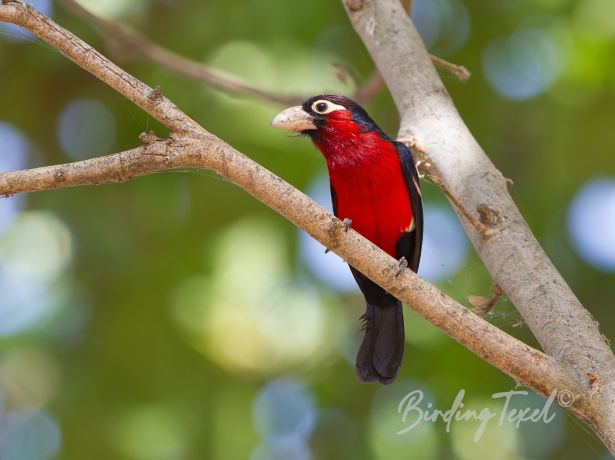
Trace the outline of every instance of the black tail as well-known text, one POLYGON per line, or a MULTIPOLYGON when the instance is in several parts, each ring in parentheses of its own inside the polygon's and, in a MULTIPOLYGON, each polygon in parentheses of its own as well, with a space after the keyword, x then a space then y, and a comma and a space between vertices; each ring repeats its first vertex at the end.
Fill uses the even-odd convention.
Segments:
POLYGON ((363 383, 379 382, 383 384, 390 384, 395 380, 402 362, 404 347, 404 329, 402 303, 389 294, 380 295, 377 303, 372 303, 368 301, 366 311, 363 317, 365 334, 356 358, 356 372, 359 380, 363 383))

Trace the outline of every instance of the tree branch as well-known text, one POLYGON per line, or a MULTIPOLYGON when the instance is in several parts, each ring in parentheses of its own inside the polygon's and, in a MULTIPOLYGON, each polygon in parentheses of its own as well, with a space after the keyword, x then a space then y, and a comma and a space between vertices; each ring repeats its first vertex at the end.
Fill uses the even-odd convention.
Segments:
POLYGON ((118 153, 76 162, 5 173, 0 174, 0 196, 10 196, 15 194, 57 189, 86 185, 97 185, 105 183, 115 183, 126 182, 138 177, 162 171, 185 167, 190 167, 184 160, 200 153, 202 146, 189 137, 181 137, 175 136, 165 139, 160 139, 150 133, 145 133, 140 136, 143 143, 141 147, 118 153))
POLYGON ((471 77, 471 73, 465 66, 457 64, 452 63, 430 53, 430 58, 434 65, 441 68, 446 70, 453 75, 459 80, 463 82, 467 81, 471 77))
MULTIPOLYGON (((159 88, 152 89, 125 72, 88 45, 21 0, 4 0, 0 10, 0 19, 22 25, 143 109, 173 132, 168 139, 162 140, 148 135, 142 136, 143 147, 122 153, 71 164, 0 174, 0 195, 106 182, 120 182, 149 173, 176 168, 201 168, 214 170, 236 184, 304 230, 408 305, 460 343, 522 384, 544 395, 563 389, 571 391, 576 397, 571 410, 584 420, 594 423, 596 410, 594 395, 587 392, 586 387, 573 379, 570 370, 566 365, 510 336, 471 312, 409 270, 398 273, 398 262, 354 231, 344 231, 342 223, 301 192, 205 130, 160 94, 159 88)), ((421 72, 430 73, 431 65, 421 47, 418 64, 421 72)), ((606 375, 596 371, 594 388, 598 388, 606 375)), ((390 74, 383 72, 384 77, 390 80, 390 74)), ((497 239, 495 234, 488 242, 497 239)), ((430 93, 424 93, 427 101, 430 93)), ((383 0, 382 5, 391 3, 383 0)))
POLYGON ((285 105, 294 105, 300 103, 304 98, 297 96, 286 96, 267 91, 256 87, 227 72, 207 66, 201 63, 182 56, 158 45, 141 35, 121 25, 111 22, 92 13, 73 0, 59 0, 66 8, 98 28, 105 36, 114 41, 159 65, 172 71, 219 89, 229 92, 254 96, 273 103, 285 105))
POLYGON ((465 218, 461 220, 477 251, 497 284, 514 304, 546 352, 574 373, 576 382, 591 396, 594 412, 586 419, 610 450, 615 454, 615 359, 610 348, 604 341, 596 323, 564 281, 533 236, 507 191, 504 177, 492 164, 465 126, 440 79, 421 40, 398 0, 364 0, 360 9, 351 6, 347 0, 343 1, 352 23, 368 49, 390 89, 401 116, 400 138, 413 139, 413 143, 421 145, 448 190, 459 199, 464 208, 481 210, 486 218, 491 218, 491 238, 482 238, 465 218), (599 375, 600 386, 591 385, 587 375, 599 375))
MULTIPOLYGON (((365 104, 369 102, 375 97, 384 89, 386 85, 385 81, 377 69, 375 70, 365 83, 357 87, 352 98, 359 104, 365 104)), ((471 72, 464 66, 451 63, 430 53, 430 58, 435 65, 446 70, 463 82, 467 81, 471 76, 471 72)), ((408 16, 412 16, 413 0, 400 0, 401 5, 408 16)), ((351 1, 346 3, 348 8, 354 11, 360 11, 363 7, 363 0, 351 1)))

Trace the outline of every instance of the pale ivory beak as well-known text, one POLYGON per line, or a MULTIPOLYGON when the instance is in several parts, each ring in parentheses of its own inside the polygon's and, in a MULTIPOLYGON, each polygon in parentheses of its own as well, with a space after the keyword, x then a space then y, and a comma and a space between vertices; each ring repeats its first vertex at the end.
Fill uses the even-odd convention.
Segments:
POLYGON ((277 115, 272 122, 272 126, 289 131, 301 132, 301 131, 318 129, 314 122, 312 116, 303 110, 302 106, 294 106, 289 108, 288 108, 277 115))

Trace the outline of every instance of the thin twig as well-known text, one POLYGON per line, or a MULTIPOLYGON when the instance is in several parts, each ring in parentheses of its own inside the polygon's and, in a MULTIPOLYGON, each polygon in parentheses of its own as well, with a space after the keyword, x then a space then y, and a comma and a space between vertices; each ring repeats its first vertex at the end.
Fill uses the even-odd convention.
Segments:
POLYGON ((438 170, 430 160, 425 148, 417 142, 415 138, 398 138, 398 141, 404 143, 411 149, 415 156, 417 169, 424 177, 428 177, 436 185, 442 190, 451 202, 477 231, 483 238, 491 236, 491 230, 482 222, 473 215, 463 204, 460 198, 453 194, 438 175, 438 170))
POLYGON ((430 58, 435 65, 448 71, 455 76, 459 80, 463 82, 467 81, 471 76, 471 72, 467 68, 462 65, 455 64, 447 61, 437 56, 430 54, 430 58))
POLYGON ((483 317, 493 309, 503 295, 503 291, 495 283, 491 289, 493 294, 490 298, 486 298, 478 296, 468 296, 468 301, 474 306, 471 309, 471 311, 479 316, 483 317))
POLYGON ((121 44, 131 50, 169 70, 207 84, 218 89, 234 93, 251 95, 270 102, 285 105, 294 105, 305 99, 298 96, 287 96, 264 90, 256 87, 227 72, 207 66, 201 63, 182 56, 158 45, 136 32, 118 24, 111 22, 92 13, 74 0, 59 0, 67 9, 91 23, 103 32, 106 37, 121 44))
POLYGON ((488 227, 481 222, 466 208, 458 197, 452 193, 440 177, 431 175, 430 178, 434 184, 438 186, 454 205, 483 238, 486 238, 490 236, 490 231, 488 227))

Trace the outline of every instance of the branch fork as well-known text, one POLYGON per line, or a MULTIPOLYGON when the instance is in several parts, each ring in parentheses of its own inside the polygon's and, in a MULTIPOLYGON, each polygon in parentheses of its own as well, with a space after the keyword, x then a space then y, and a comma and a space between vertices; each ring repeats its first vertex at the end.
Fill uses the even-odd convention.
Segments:
POLYGON ((158 90, 151 88, 127 73, 85 43, 21 0, 3 0, 0 10, 0 20, 20 24, 141 108, 174 133, 167 140, 148 133, 140 137, 144 145, 131 150, 78 162, 0 174, 0 195, 130 180, 136 177, 180 167, 208 169, 218 172, 301 228, 467 348, 518 382, 548 397, 554 391, 569 390, 576 398, 569 410, 590 425, 611 451, 615 454, 615 359, 593 320, 543 253, 508 194, 506 185, 467 130, 431 64, 431 59, 398 0, 362 0, 360 12, 348 8, 350 19, 367 46, 390 89, 402 116, 401 138, 415 128, 427 138, 439 140, 430 150, 429 161, 439 181, 449 190, 449 197, 474 231, 467 232, 497 284, 519 310, 545 351, 541 352, 514 338, 473 313, 409 270, 399 270, 400 263, 354 231, 344 231, 343 224, 302 193, 207 131, 179 109, 158 90), (498 225, 498 216, 506 216, 507 226, 498 225), (476 169, 487 172, 476 180, 476 169), (480 221, 468 209, 478 209, 480 221), (473 178, 472 187, 467 187, 467 178, 473 178), (383 23, 373 28, 375 18, 383 23), (490 232, 493 224, 499 231, 490 232))

